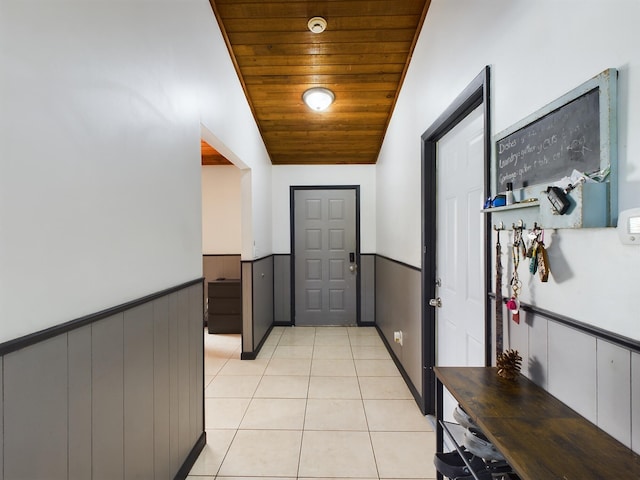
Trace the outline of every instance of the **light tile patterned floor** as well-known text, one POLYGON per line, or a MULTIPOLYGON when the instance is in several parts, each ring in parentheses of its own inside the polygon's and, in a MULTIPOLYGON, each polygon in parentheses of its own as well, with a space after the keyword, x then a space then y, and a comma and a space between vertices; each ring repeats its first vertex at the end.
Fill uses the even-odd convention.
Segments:
POLYGON ((232 480, 267 477, 271 480, 288 479, 434 479, 436 475, 432 460, 435 449, 435 435, 428 420, 423 416, 374 327, 274 327, 256 360, 240 360, 240 335, 210 335, 205 331, 205 421, 207 444, 190 472, 188 480, 232 480))

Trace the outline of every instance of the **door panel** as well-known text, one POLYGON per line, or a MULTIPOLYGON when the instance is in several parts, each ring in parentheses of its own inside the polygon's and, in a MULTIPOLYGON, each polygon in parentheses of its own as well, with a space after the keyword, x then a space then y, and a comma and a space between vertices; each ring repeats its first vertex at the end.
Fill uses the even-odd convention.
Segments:
POLYGON ((355 325, 357 321, 357 293, 356 196, 355 189, 319 190, 298 189, 294 191, 294 253, 295 325, 355 325))
MULTIPOLYGON (((441 299, 441 308, 436 308, 437 342, 437 364, 443 366, 483 366, 485 361, 485 329, 483 296, 484 288, 484 242, 482 213, 484 170, 484 118, 481 106, 471 113, 440 140, 437 145, 436 173, 437 177, 436 210, 437 222, 436 245, 436 276, 441 279, 441 287, 436 287, 436 293, 441 299)), ((444 413, 448 416, 455 406, 453 398, 445 398, 444 413)))
POLYGON ((441 279, 445 288, 452 297, 457 294, 458 285, 457 276, 459 267, 458 264, 458 244, 459 238, 457 229, 458 225, 458 206, 457 197, 444 199, 445 207, 445 213, 440 217, 445 226, 442 230, 444 233, 443 241, 439 243, 439 251, 442 250, 444 255, 444 260, 438 263, 439 269, 443 271, 444 275, 441 279))
POLYGON ((482 109, 478 108, 462 121, 438 142, 437 169, 438 190, 437 195, 437 274, 443 286, 436 290, 442 301, 442 307, 436 310, 438 326, 442 331, 438 350, 449 358, 448 365, 484 365, 484 355, 475 356, 476 347, 471 347, 472 342, 482 345, 484 341, 484 307, 482 299, 484 258, 483 253, 482 215, 480 211, 482 204, 484 158, 483 154, 484 124, 482 109), (452 324, 444 329, 445 324, 452 324))

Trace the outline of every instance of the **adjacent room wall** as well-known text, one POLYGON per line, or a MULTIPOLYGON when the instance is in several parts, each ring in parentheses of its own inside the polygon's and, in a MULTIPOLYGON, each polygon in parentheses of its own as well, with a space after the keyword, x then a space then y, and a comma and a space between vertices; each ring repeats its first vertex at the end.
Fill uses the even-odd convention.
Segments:
POLYGON ((241 170, 234 166, 202 166, 202 232, 203 254, 241 254, 241 217, 242 213, 241 190, 241 170))

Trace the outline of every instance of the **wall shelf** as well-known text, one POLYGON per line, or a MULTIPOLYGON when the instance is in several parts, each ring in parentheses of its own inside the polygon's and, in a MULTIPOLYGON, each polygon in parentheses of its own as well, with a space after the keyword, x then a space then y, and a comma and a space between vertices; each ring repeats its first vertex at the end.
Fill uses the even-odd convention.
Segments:
POLYGON ((492 221, 500 221, 507 225, 523 220, 526 229, 535 223, 544 228, 562 229, 606 227, 612 225, 611 213, 609 209, 610 183, 604 182, 602 183, 590 183, 579 185, 567 195, 570 205, 568 211, 563 215, 557 215, 553 210, 550 202, 545 198, 541 186, 529 188, 523 198, 530 198, 535 194, 542 194, 543 198, 539 198, 533 201, 526 200, 512 205, 484 209, 480 211, 487 214, 493 214, 492 221))
POLYGON ((539 200, 530 200, 532 201, 527 201, 515 203, 515 204, 489 208, 480 210, 485 213, 492 213, 511 210, 517 209, 534 207, 538 207, 540 204, 539 200))

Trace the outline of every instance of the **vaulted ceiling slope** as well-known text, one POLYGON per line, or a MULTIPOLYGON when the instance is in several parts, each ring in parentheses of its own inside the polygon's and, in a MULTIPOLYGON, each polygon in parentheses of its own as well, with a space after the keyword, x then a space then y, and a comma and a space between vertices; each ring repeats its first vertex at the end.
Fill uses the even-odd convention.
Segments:
POLYGON ((273 164, 375 164, 413 50, 431 0, 334 0, 312 1, 288 0, 210 0, 226 41, 241 82, 273 164), (327 87, 335 93, 335 102, 324 112, 313 112, 302 101, 303 92, 314 86, 327 87), (329 25, 323 33, 314 34, 307 27, 308 19, 317 16, 324 17, 329 25))
POLYGON ((201 142, 201 164, 204 165, 234 165, 214 148, 202 139, 201 142))

